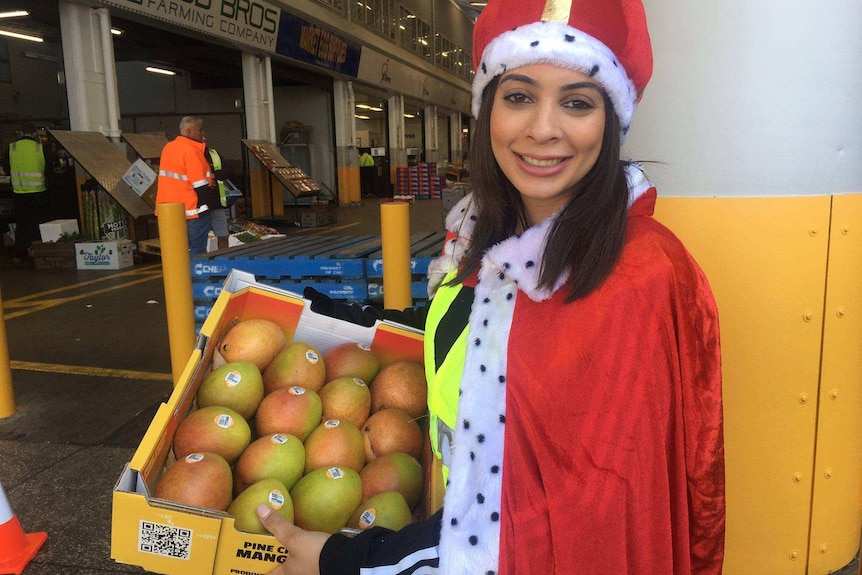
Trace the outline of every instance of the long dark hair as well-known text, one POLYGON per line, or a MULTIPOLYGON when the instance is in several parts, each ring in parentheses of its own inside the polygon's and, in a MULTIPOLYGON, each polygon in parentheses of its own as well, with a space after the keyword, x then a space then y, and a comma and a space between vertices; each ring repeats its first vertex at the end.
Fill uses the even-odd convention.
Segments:
MULTIPOLYGON (((620 160, 619 122, 607 94, 603 94, 606 116, 602 145, 596 163, 574 187, 571 199, 563 208, 551 228, 539 277, 539 286, 550 290, 565 272, 569 272, 567 301, 575 301, 592 293, 611 272, 621 253, 625 239, 628 201, 627 162, 620 160)), ((525 230, 528 226, 526 212, 519 192, 503 173, 494 157, 490 136, 490 115, 499 79, 498 75, 484 90, 475 134, 471 146, 471 177, 473 196, 478 214, 470 244, 454 283, 462 282, 480 267, 483 255, 492 246, 515 234, 519 226, 525 230)))

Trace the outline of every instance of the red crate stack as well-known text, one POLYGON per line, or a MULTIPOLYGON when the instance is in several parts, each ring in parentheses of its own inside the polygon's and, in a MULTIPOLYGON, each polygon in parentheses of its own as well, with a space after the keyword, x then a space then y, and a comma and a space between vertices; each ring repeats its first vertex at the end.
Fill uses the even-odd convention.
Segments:
POLYGON ((446 181, 445 176, 437 176, 437 162, 421 162, 416 166, 402 167, 396 168, 396 195, 411 195, 418 199, 441 199, 442 189, 446 187, 446 181))

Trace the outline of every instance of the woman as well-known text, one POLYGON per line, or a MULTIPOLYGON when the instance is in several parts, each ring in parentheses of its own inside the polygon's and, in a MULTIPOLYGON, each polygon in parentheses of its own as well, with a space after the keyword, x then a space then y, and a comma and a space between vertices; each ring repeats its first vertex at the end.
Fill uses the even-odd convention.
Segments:
POLYGON ((426 572, 508 574, 559 572, 645 575, 720 574, 723 556, 725 512, 720 363, 716 307, 704 275, 678 240, 651 217, 657 193, 636 165, 620 160, 620 146, 629 128, 636 103, 651 74, 651 51, 641 1, 565 2, 558 0, 491 0, 474 28, 474 53, 477 63, 473 102, 477 128, 471 153, 473 191, 446 219, 451 235, 433 272, 440 286, 431 304, 426 325, 426 352, 433 447, 449 471, 443 510, 430 519, 395 533, 372 529, 350 540, 338 535, 307 534, 268 515, 262 519, 292 554, 275 573, 298 573, 319 566, 322 573, 426 572))

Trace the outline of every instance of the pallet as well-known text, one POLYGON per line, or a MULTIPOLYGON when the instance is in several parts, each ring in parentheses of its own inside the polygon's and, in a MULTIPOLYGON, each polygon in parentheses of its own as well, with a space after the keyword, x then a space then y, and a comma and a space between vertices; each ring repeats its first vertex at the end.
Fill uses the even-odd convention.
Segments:
POLYGON ((161 254, 160 241, 158 237, 153 239, 145 240, 138 241, 138 249, 139 253, 144 254, 144 253, 154 255, 160 256, 161 254))
MULTIPOLYGON (((248 244, 197 256, 191 259, 195 322, 202 324, 222 289, 222 284, 231 270, 236 269, 254 274, 260 283, 301 294, 305 287, 311 287, 333 299, 367 303, 383 300, 382 261, 382 241, 380 236, 292 236, 287 238, 248 244)), ((443 232, 419 232, 411 235, 411 295, 415 302, 427 300, 427 273, 430 262, 441 253, 445 236, 443 232)))
MULTIPOLYGON (((445 232, 425 232, 410 235, 411 247, 411 274, 415 276, 426 276, 430 262, 442 253, 445 236, 445 232)), ((383 272, 382 245, 381 248, 367 255, 366 264, 366 278, 383 278, 383 272)))
MULTIPOLYGON (((317 278, 303 280, 263 280, 258 283, 275 287, 302 295, 304 287, 311 287, 333 299, 356 301, 363 301, 369 298, 367 283, 362 279, 324 280, 317 278)), ((192 284, 193 299, 194 303, 206 303, 214 301, 220 294, 223 286, 222 282, 215 283, 199 281, 192 284)))
POLYGON ((239 269, 254 274, 257 278, 278 279, 299 279, 334 276, 348 278, 365 278, 364 261, 351 256, 337 256, 336 253, 343 253, 350 246, 367 241, 372 236, 295 236, 282 239, 268 241, 262 244, 254 243, 225 250, 213 255, 202 254, 191 259, 192 281, 207 278, 226 278, 232 269, 239 269))

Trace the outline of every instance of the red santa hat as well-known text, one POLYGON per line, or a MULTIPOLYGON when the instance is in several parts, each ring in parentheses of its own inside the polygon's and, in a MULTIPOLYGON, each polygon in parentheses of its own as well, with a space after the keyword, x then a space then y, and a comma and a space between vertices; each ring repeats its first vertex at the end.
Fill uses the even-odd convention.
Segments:
POLYGON ((490 0, 476 22, 473 37, 473 62, 475 73, 472 90, 472 115, 478 117, 483 90, 493 78, 507 71, 530 64, 547 63, 580 71, 589 75, 601 84, 607 93, 619 118, 622 138, 627 134, 637 102, 652 74, 652 52, 642 0, 490 0))

